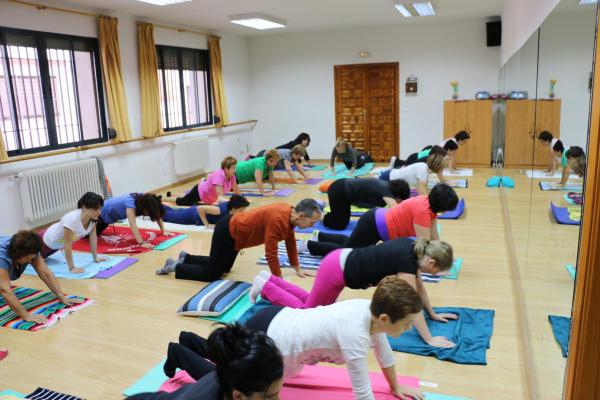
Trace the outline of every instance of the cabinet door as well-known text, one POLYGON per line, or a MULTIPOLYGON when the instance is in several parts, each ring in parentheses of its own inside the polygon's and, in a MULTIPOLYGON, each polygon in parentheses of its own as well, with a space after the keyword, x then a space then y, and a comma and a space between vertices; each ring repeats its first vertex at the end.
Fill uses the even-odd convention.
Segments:
POLYGON ((399 118, 398 105, 398 74, 399 70, 398 63, 390 63, 388 64, 380 64, 368 67, 367 84, 367 121, 369 142, 368 145, 368 151, 375 161, 381 162, 383 161, 388 162, 392 156, 399 154, 398 137, 398 122, 399 118))
POLYGON ((506 100, 505 123, 505 146, 504 150, 505 164, 508 167, 523 167, 532 165, 533 155, 535 100, 506 100))
POLYGON ((346 138, 356 150, 366 151, 368 146, 368 131, 366 121, 367 108, 366 83, 366 69, 361 67, 351 66, 335 66, 336 121, 336 138, 346 138))
MULTIPOLYGON (((555 138, 560 138, 560 124, 561 100, 557 99, 542 99, 537 101, 536 106, 536 112, 535 129, 536 135, 545 130, 551 132, 555 138)), ((536 140, 535 145, 534 158, 535 166, 549 166, 552 160, 552 156, 548 148, 540 145, 536 140)))
MULTIPOLYGON (((468 156, 467 163, 473 165, 485 166, 490 167, 492 147, 493 102, 492 100, 474 100, 468 102, 468 116, 467 131, 471 137, 466 146, 468 156)), ((463 152, 462 147, 457 153, 463 152)))
MULTIPOLYGON (((450 100, 444 102, 444 138, 452 137, 459 131, 468 129, 468 101, 454 101, 450 100)), ((457 164, 463 164, 468 162, 469 156, 469 146, 465 146, 465 148, 461 148, 456 155, 456 160, 457 164)))

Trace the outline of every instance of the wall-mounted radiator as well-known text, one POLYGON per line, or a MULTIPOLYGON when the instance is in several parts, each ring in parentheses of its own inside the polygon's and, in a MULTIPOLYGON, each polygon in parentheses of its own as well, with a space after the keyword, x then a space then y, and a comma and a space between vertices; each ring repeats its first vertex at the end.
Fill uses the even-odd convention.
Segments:
POLYGON ((209 139, 206 137, 198 137, 172 142, 172 152, 174 164, 174 171, 177 176, 182 176, 194 174, 200 174, 208 171, 210 167, 209 144, 209 139))
POLYGON ((18 174, 19 187, 25 220, 32 225, 41 225, 58 219, 65 213, 77 208, 77 202, 83 194, 89 191, 102 194, 99 176, 98 163, 95 158, 65 164, 24 171, 18 174))

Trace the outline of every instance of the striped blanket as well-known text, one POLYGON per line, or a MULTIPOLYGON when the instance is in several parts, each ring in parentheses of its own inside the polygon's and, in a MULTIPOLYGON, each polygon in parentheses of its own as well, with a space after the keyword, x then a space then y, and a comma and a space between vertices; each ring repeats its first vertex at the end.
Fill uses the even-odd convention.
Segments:
POLYGON ((59 301, 53 292, 45 292, 40 290, 22 287, 13 287, 13 292, 27 311, 34 314, 43 315, 48 318, 48 322, 42 324, 38 324, 31 322, 27 322, 22 319, 11 309, 2 296, 0 296, 0 326, 20 330, 36 331, 50 327, 57 323, 60 319, 64 318, 69 314, 77 311, 94 303, 94 301, 90 299, 77 296, 66 296, 70 298, 82 299, 82 303, 67 306, 59 302, 59 301))

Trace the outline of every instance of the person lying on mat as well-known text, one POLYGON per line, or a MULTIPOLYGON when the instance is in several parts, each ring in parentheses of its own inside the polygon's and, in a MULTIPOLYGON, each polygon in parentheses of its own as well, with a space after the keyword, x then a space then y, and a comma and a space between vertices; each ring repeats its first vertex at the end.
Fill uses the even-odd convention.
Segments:
POLYGON ((291 149, 276 149, 281 158, 277 164, 277 168, 284 168, 291 179, 298 183, 303 183, 303 180, 296 178, 292 170, 292 165, 296 167, 296 169, 304 179, 309 179, 308 175, 304 172, 304 168, 300 162, 305 155, 306 151, 305 147, 301 145, 297 145, 291 149))
MULTIPOLYGON (((342 301, 325 306, 307 309, 297 309, 275 305, 269 306, 259 311, 246 322, 245 326, 251 329, 264 332, 273 339, 283 358, 284 368, 284 380, 299 375, 305 365, 314 365, 320 362, 327 362, 339 365, 346 364, 355 400, 374 400, 368 369, 368 354, 372 347, 382 372, 389 384, 391 393, 401 399, 414 399, 423 400, 424 396, 419 390, 398 384, 395 366, 395 357, 386 335, 397 337, 411 328, 423 309, 422 299, 412 286, 397 276, 387 276, 379 282, 371 300, 359 299, 342 301)), ((206 353, 202 351, 204 341, 196 334, 187 332, 183 334, 188 356, 184 362, 177 362, 178 357, 172 357, 173 362, 168 365, 170 370, 177 368, 185 369, 188 364, 202 365, 206 353), (192 361, 193 353, 196 361, 192 361)))
POLYGON ((152 244, 144 240, 141 235, 137 226, 136 219, 137 216, 148 216, 152 221, 157 223, 162 235, 169 236, 173 235, 165 231, 162 219, 165 211, 161 201, 161 197, 148 193, 127 193, 122 195, 105 200, 100 216, 96 224, 96 232, 99 236, 109 225, 116 223, 117 221, 127 219, 131 230, 137 242, 141 247, 150 248, 154 247, 152 244))
MULTIPOLYGON (((446 322, 450 319, 458 319, 456 314, 436 314, 431 305, 421 278, 421 272, 435 275, 451 270, 453 263, 453 251, 448 243, 435 240, 418 239, 416 242, 408 238, 399 238, 384 243, 353 249, 339 249, 328 254, 321 262, 311 291, 307 292, 303 289, 263 270, 254 280, 250 293, 250 300, 254 303, 258 294, 274 304, 294 308, 313 308, 334 303, 344 288, 359 289, 366 289, 374 286, 386 276, 396 275, 416 289, 422 299, 425 310, 433 321, 446 322)), ((416 329, 426 343, 434 347, 454 347, 454 343, 443 337, 432 337, 422 313, 415 321, 416 329)))
POLYGON ((551 162, 547 171, 547 176, 552 176, 554 175, 559 164, 561 164, 561 160, 563 155, 564 147, 563 143, 560 139, 554 138, 552 133, 548 131, 543 131, 539 133, 537 138, 541 145, 548 148, 551 154, 551 162))
POLYGON ((56 296, 60 302, 66 305, 81 303, 83 300, 67 298, 64 294, 58 281, 53 273, 48 267, 41 254, 43 246, 43 242, 39 234, 31 230, 22 230, 11 236, 0 236, 0 294, 11 309, 16 314, 25 321, 41 324, 48 322, 47 318, 43 315, 33 314, 26 310, 12 291, 11 286, 11 281, 15 281, 21 276, 28 265, 31 264, 40 278, 56 296))
POLYGON ((335 161, 338 156, 349 171, 348 175, 352 176, 356 170, 364 166, 366 163, 373 162, 373 160, 369 154, 355 150, 345 139, 340 138, 336 142, 331 154, 330 163, 331 173, 335 175, 335 161))
MULTIPOLYGON (((311 140, 309 133, 302 132, 293 140, 282 145, 276 147, 276 149, 289 149, 291 150, 294 146, 299 145, 303 145, 306 149, 309 145, 311 140)), ((309 167, 311 165, 309 156, 307 150, 304 157, 304 159, 309 167)))
POLYGON ((200 202, 211 205, 215 205, 221 202, 227 202, 226 193, 232 192, 239 195, 240 193, 236 180, 236 167, 238 162, 234 157, 228 156, 223 159, 221 163, 221 168, 210 173, 204 178, 188 192, 184 196, 176 198, 175 203, 181 206, 190 206, 195 205, 200 202))
POLYGON ((462 129, 461 131, 457 132, 454 136, 444 140, 440 145, 444 149, 447 151, 449 158, 448 166, 451 172, 455 172, 459 170, 456 167, 456 163, 455 156, 460 147, 464 147, 467 143, 470 138, 470 134, 462 129))
POLYGON ((57 222, 46 229, 40 231, 39 234, 43 239, 41 256, 45 259, 60 249, 64 249, 65 258, 70 272, 78 274, 84 272, 84 268, 74 266, 72 248, 72 244, 83 237, 89 237, 90 249, 95 263, 107 260, 97 255, 97 241, 96 224, 99 218, 104 202, 103 198, 99 194, 88 192, 78 200, 78 209, 66 214, 57 222))
POLYGON ((420 162, 426 163, 428 158, 430 155, 439 154, 446 156, 448 155, 446 150, 444 150, 441 146, 435 145, 430 147, 428 146, 423 150, 417 153, 412 153, 406 160, 402 160, 398 157, 394 156, 391 157, 388 169, 396 169, 404 167, 415 163, 420 162))
POLYGON ((273 174, 273 168, 276 166, 280 159, 279 153, 275 150, 269 150, 263 156, 259 156, 243 161, 238 162, 236 172, 237 183, 240 184, 251 182, 256 182, 261 195, 266 196, 263 181, 265 179, 269 181, 273 190, 275 190, 275 180, 273 174))
POLYGON ((163 222, 167 222, 184 225, 189 225, 204 226, 208 228, 214 228, 214 224, 227 215, 232 215, 238 212, 244 211, 250 204, 246 198, 240 195, 233 194, 227 202, 222 202, 217 205, 206 205, 194 206, 187 208, 174 208, 164 205, 165 213, 163 217, 163 222))
POLYGON ((329 228, 341 230, 345 229, 350 220, 351 214, 351 206, 357 206, 363 208, 385 207, 386 205, 391 207, 410 197, 410 189, 407 183, 402 179, 387 182, 374 178, 357 179, 351 178, 349 179, 339 179, 333 182, 327 191, 330 210, 323 218, 323 225, 329 228))
POLYGON ((324 256, 337 249, 344 248, 357 248, 376 244, 380 241, 387 241, 402 237, 414 237, 435 240, 439 239, 436 219, 438 213, 454 210, 458 203, 458 197, 454 189, 445 184, 436 184, 428 195, 421 195, 407 199, 392 208, 373 208, 360 217, 355 228, 349 237, 344 235, 325 233, 315 230, 310 238, 302 241, 299 247, 300 252, 309 251, 311 255, 324 256))
POLYGON ((185 385, 173 392, 142 393, 126 398, 131 400, 278 400, 283 381, 284 367, 282 357, 275 343, 265 332, 248 329, 237 324, 222 326, 212 332, 207 339, 188 332, 181 332, 178 343, 169 342, 164 371, 165 375, 171 378, 175 376, 176 368, 186 371, 196 382, 185 385))
POLYGON ((567 183, 571 172, 575 173, 578 177, 584 177, 586 166, 586 158, 584 150, 580 147, 576 146, 571 146, 563 151, 563 154, 561 158, 562 174, 560 182, 553 184, 556 187, 563 188, 567 183))
POLYGON ((304 229, 313 226, 321 217, 321 207, 314 199, 304 199, 294 207, 284 203, 276 203, 257 207, 251 210, 226 216, 217 222, 212 238, 210 256, 194 256, 182 250, 178 260, 168 260, 162 268, 155 272, 159 275, 169 274, 174 271, 176 278, 211 282, 217 280, 230 271, 240 250, 264 244, 266 257, 271 272, 277 276, 281 276, 280 262, 278 256, 278 242, 284 240, 291 265, 299 277, 312 276, 312 274, 303 272, 299 262, 294 231, 295 226, 304 229))
POLYGON ((435 173, 443 183, 443 171, 448 159, 440 154, 431 154, 427 159, 426 163, 419 162, 396 169, 388 169, 381 172, 378 177, 379 179, 392 182, 399 179, 407 182, 411 187, 415 187, 418 194, 423 195, 427 194, 429 190, 428 181, 429 183, 429 173, 435 173))

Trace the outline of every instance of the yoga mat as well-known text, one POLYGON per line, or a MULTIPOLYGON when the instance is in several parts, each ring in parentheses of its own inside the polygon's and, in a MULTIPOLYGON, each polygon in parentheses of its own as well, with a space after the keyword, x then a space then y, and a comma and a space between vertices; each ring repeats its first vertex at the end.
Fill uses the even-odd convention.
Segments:
POLYGON ((9 353, 9 351, 7 350, 0 350, 0 361, 1 361, 7 357, 9 353))
POLYGON ((453 176, 468 177, 473 176, 473 169, 469 168, 461 168, 455 171, 450 171, 450 169, 446 167, 443 171, 443 176, 453 176))
POLYGON ((559 345, 561 349, 562 355, 566 358, 568 354, 568 344, 570 335, 571 319, 566 317, 550 315, 548 317, 552 330, 555 339, 559 345))
POLYGON ((168 378, 164 373, 163 368, 164 363, 167 359, 165 358, 156 365, 149 371, 140 378, 130 386, 123 391, 123 395, 127 397, 142 393, 151 392, 156 392, 160 387, 168 378))
POLYGON ((98 273, 95 277, 97 279, 108 279, 112 277, 139 261, 137 258, 128 257, 123 260, 115 266, 109 269, 104 270, 98 273))
POLYGON ((355 228, 358 220, 350 220, 348 224, 345 229, 341 230, 335 230, 324 226, 321 221, 317 221, 317 223, 312 227, 301 229, 297 227, 295 228, 295 232, 300 233, 311 233, 315 230, 319 230, 320 232, 329 233, 333 233, 345 235, 350 235, 355 228))
POLYGON ((218 316, 214 317, 198 317, 198 318, 212 321, 220 323, 232 323, 238 321, 253 305, 250 300, 248 292, 247 292, 239 299, 226 311, 218 316))
POLYGON ((24 397, 27 399, 38 400, 84 400, 76 396, 53 391, 49 389, 38 387, 35 391, 24 397))
MULTIPOLYGON (((524 172, 526 174, 528 178, 543 179, 559 179, 559 181, 562 177, 562 173, 561 171, 557 171, 552 175, 546 175, 549 174, 545 171, 541 170, 528 170, 524 172)), ((573 174, 570 174, 569 178, 572 179, 578 179, 577 175, 573 174)))
POLYGON ((438 219, 458 219, 463 215, 465 208, 465 201, 464 199, 460 199, 458 203, 456 208, 454 210, 448 211, 437 216, 438 219))
MULTIPOLYGON (((151 249, 139 246, 129 227, 112 225, 108 227, 98 238, 98 254, 133 253, 144 253, 150 251, 151 249)), ((173 240, 175 237, 160 236, 160 231, 156 230, 143 229, 139 229, 142 238, 156 246, 164 242, 173 240)), ((86 252, 90 252, 89 239, 83 238, 73 244, 73 249, 79 251, 86 252)))
MULTIPOLYGON (((286 189, 272 190, 265 190, 265 194, 268 196, 282 197, 286 197, 295 192, 295 189, 287 188, 286 189)), ((243 196, 256 197, 264 197, 260 193, 258 189, 254 188, 243 188, 239 190, 243 196)))
MULTIPOLYGON (((351 206, 351 216, 361 216, 368 211, 369 211, 369 208, 363 208, 355 206, 351 206)), ((323 210, 326 214, 327 213, 331 212, 330 206, 326 206, 323 210)))
POLYGON ((161 251, 165 250, 182 241, 188 237, 188 235, 186 234, 177 234, 177 235, 161 243, 154 247, 154 250, 158 250, 161 251))
POLYGON ((551 203, 551 209, 552 213, 556 220, 558 224, 573 225, 580 225, 580 220, 571 219, 570 214, 568 208, 564 207, 559 207, 551 203))
POLYGON ((573 280, 575 280, 576 274, 576 269, 573 265, 569 264, 568 264, 564 266, 566 267, 565 268, 573 280))
MULTIPOLYGON (((306 165, 303 165, 303 170, 306 171, 321 171, 327 168, 327 166, 325 165, 314 165, 310 166, 306 165)), ((285 167, 278 168, 280 167, 278 167, 273 170, 278 171, 285 171, 285 167)), ((292 165, 292 170, 297 171, 296 165, 292 165)))
POLYGON ((12 390, 2 390, 4 391, 0 391, 0 400, 1 400, 6 396, 12 396, 18 398, 25 398, 26 395, 12 390))
MULTIPOLYGON (((64 255, 61 250, 50 256, 45 260, 48 266, 57 278, 72 279, 87 279, 95 277, 100 272, 114 267, 120 264, 127 257, 119 256, 100 256, 109 259, 95 264, 91 253, 87 253, 73 252, 73 260, 76 267, 84 268, 84 272, 79 274, 70 272, 64 255)), ((24 273, 30 275, 37 275, 37 271, 30 265, 25 269, 24 273)))
POLYGON ((310 178, 305 180, 304 183, 310 185, 316 185, 322 182, 324 180, 321 178, 310 178))
POLYGON ((582 189, 582 184, 580 184, 572 182, 567 182, 567 184, 563 187, 562 188, 558 187, 554 187, 551 182, 541 181, 539 183, 540 188, 542 191, 555 190, 560 190, 581 191, 582 189))
POLYGON ((48 318, 48 322, 41 324, 31 322, 27 322, 22 319, 9 307, 4 298, 0 295, 0 326, 20 330, 35 331, 51 327, 61 319, 67 317, 70 313, 78 311, 94 303, 92 299, 71 295, 66 297, 83 300, 82 303, 67 306, 59 302, 54 293, 23 287, 11 287, 14 293, 24 308, 30 312, 39 315, 43 315, 48 318))
POLYGON ((468 398, 451 396, 440 394, 435 393, 423 392, 425 396, 425 400, 469 400, 468 398))
POLYGON ((583 195, 582 193, 574 192, 570 192, 568 193, 563 195, 563 197, 568 204, 572 205, 582 205, 583 201, 583 195))
POLYGON ((440 279, 457 280, 462 267, 463 259, 461 258, 456 258, 453 262, 452 268, 445 274, 433 275, 425 273, 421 273, 421 277, 424 282, 426 277, 438 277, 437 282, 440 279))
POLYGON ((414 328, 397 338, 388 338, 393 349, 397 351, 426 356, 432 356, 442 360, 463 364, 486 365, 486 352, 490 345, 490 341, 493 330, 493 324, 494 310, 447 307, 434 308, 436 313, 454 313, 459 315, 458 320, 451 320, 447 323, 432 321, 425 312, 425 317, 432 336, 443 336, 456 343, 456 347, 449 349, 432 347, 425 343, 414 328))
MULTIPOLYGON (((167 222, 163 222, 165 230, 168 232, 213 232, 214 229, 207 228, 203 225, 185 225, 167 222)), ((148 229, 156 226, 156 223, 144 217, 136 217, 136 223, 138 228, 148 229)), ((127 220, 119 224, 119 226, 130 226, 127 220)))
MULTIPOLYGON (((299 252, 298 257, 299 257, 300 267, 307 269, 315 270, 318 269, 323 258, 323 257, 311 255, 308 251, 306 252, 299 252)), ((278 245, 278 257, 281 267, 291 267, 291 265, 287 254, 287 250, 284 243, 280 242, 278 245)), ((257 264, 262 265, 268 265, 267 258, 263 256, 258 259, 257 264)))
POLYGON ((345 165, 341 164, 336 164, 335 169, 336 173, 334 175, 329 171, 323 173, 322 177, 326 179, 333 179, 335 180, 343 178, 364 176, 368 174, 374 166, 374 163, 366 163, 363 167, 356 169, 352 175, 348 175, 349 170, 347 169, 345 165))
MULTIPOLYGON (((456 188, 467 188, 468 186, 468 181, 465 179, 455 179, 451 180, 454 181, 452 185, 450 185, 451 187, 456 188)), ((435 185, 439 183, 438 179, 434 180, 429 179, 428 185, 429 189, 432 189, 435 185)))

